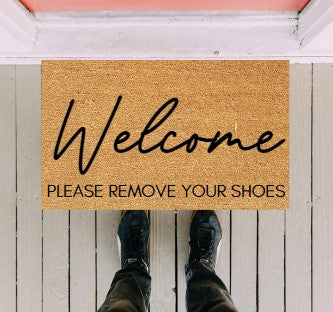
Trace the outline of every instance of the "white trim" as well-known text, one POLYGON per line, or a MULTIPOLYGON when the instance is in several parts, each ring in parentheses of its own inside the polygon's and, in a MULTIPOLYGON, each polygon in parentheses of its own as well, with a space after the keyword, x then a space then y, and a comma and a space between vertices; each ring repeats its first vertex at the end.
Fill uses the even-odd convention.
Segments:
POLYGON ((69 12, 38 12, 34 13, 35 18, 40 21, 74 21, 78 18, 88 20, 94 20, 98 22, 102 22, 109 19, 118 20, 152 20, 156 19, 160 20, 176 20, 183 21, 197 19, 218 19, 222 20, 229 19, 238 19, 248 20, 252 19, 256 20, 260 19, 264 20, 291 19, 298 19, 298 13, 293 11, 275 12, 277 11, 218 11, 210 10, 208 11, 91 11, 69 12))
POLYGON ((50 27, 55 28, 60 28, 69 27, 67 28, 104 27, 122 26, 126 27, 130 25, 138 27, 153 25, 169 26, 178 25, 190 25, 225 26, 229 27, 266 26, 296 26, 298 23, 298 14, 294 12, 262 12, 238 11, 236 12, 204 11, 159 12, 151 11, 129 12, 85 12, 35 13, 35 17, 42 29, 50 27))
POLYGON ((24 44, 30 46, 32 45, 36 38, 36 21, 34 17, 26 9, 19 1, 15 0, 0 0, 0 25, 2 29, 2 35, 11 36, 15 40, 24 45, 24 44))
MULTIPOLYGON (((297 34, 298 20, 297 12, 228 12, 202 11, 198 12, 80 12, 54 13, 41 13, 33 15, 25 13, 25 18, 16 28, 17 33, 27 29, 26 36, 32 39, 32 44, 25 50, 13 48, 8 53, 8 47, 0 45, 0 64, 38 64, 43 59, 219 59, 287 59, 297 63, 322 62, 332 61, 333 51, 320 50, 313 52, 302 50, 297 34), (23 22, 28 23, 25 28, 23 22)), ((15 4, 10 0, 0 0, 5 2, 15 4)))
MULTIPOLYGON (((299 16, 298 37, 301 43, 301 47, 305 47, 317 36, 327 27, 333 22, 333 0, 312 0, 306 8, 301 12, 299 16)), ((327 41, 333 41, 333 34, 332 37, 328 37, 327 41)))
MULTIPOLYGON (((126 58, 135 59, 150 58, 154 59, 159 58, 183 59, 194 58, 255 58, 275 56, 296 55, 299 48, 296 34, 297 16, 289 13, 276 15, 260 13, 249 16, 245 14, 205 14, 198 11, 196 15, 190 14, 184 14, 157 16, 148 11, 143 14, 117 16, 107 15, 102 18, 93 14, 89 15, 85 14, 72 16, 63 14, 58 18, 53 15, 35 16, 38 23, 38 37, 32 49, 23 53, 11 53, 10 57, 43 58, 88 58, 105 59, 126 58)), ((9 54, 0 52, 0 57, 5 57, 9 54)))
MULTIPOLYGON (((203 60, 265 60, 288 60, 292 64, 301 64, 324 63, 333 63, 333 56, 295 56, 277 57, 272 56, 268 57, 256 57, 258 58, 251 57, 247 58, 233 57, 225 58, 217 57, 205 58, 201 57, 193 58, 178 57, 172 59, 187 60, 196 60, 194 59, 203 60)), ((0 65, 40 65, 42 60, 105 60, 112 60, 112 58, 100 58, 96 57, 88 58, 87 57, 81 58, 77 58, 73 57, 69 58, 61 58, 57 57, 51 58, 42 58, 38 57, 34 58, 26 57, 0 57, 0 65)), ((149 57, 143 58, 125 58, 115 57, 114 60, 126 60, 130 59, 137 60, 167 60, 171 58, 153 58, 149 57)))
POLYGON ((161 17, 157 18, 153 16, 139 17, 107 17, 103 19, 97 19, 93 17, 80 17, 56 20, 39 20, 40 26, 39 40, 36 44, 36 52, 43 51, 43 57, 106 58, 210 58, 216 56, 223 58, 234 57, 245 58, 292 55, 299 49, 296 33, 297 25, 297 18, 288 16, 276 18, 269 15, 265 18, 250 16, 227 16, 223 15, 209 16, 191 16, 161 17))

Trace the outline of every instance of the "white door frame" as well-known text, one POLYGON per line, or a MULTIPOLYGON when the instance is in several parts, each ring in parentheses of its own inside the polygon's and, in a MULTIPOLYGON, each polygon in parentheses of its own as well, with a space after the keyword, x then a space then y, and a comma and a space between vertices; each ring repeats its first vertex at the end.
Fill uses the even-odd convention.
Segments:
POLYGON ((171 12, 96 12, 42 13, 33 14, 27 11, 18 0, 0 0, 0 64, 25 64, 40 63, 41 59, 288 59, 293 62, 333 62, 333 0, 314 0, 299 14, 292 12, 221 12, 215 11, 171 12))

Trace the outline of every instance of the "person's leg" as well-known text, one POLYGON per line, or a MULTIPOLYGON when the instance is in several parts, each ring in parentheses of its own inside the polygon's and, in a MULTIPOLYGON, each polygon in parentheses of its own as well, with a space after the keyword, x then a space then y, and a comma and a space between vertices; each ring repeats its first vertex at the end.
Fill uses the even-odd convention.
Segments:
POLYGON ((119 240, 121 244, 121 267, 123 268, 116 273, 105 301, 98 311, 101 312, 148 312, 151 280, 148 270, 149 262, 149 222, 145 211, 132 211, 126 211, 121 220, 118 231, 119 240))
POLYGON ((185 268, 187 284, 186 300, 188 312, 236 312, 238 311, 234 304, 226 287, 220 278, 215 274, 215 265, 218 246, 221 240, 222 234, 221 228, 217 217, 214 211, 205 210, 203 211, 196 211, 193 217, 190 230, 190 254, 188 263, 185 268))

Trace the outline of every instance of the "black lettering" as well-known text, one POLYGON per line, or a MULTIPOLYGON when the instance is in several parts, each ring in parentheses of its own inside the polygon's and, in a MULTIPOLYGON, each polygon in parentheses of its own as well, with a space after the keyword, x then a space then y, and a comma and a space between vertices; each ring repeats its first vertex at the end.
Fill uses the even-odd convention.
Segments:
POLYGON ((186 195, 184 196, 188 197, 188 192, 191 187, 191 185, 190 185, 187 187, 186 188, 183 184, 182 186, 185 191, 186 195))
POLYGON ((109 197, 115 196, 113 197, 118 197, 116 191, 117 193, 118 187, 117 185, 109 185, 109 197))
POLYGON ((50 193, 51 193, 55 192, 56 188, 56 186, 54 185, 48 185, 48 197, 50 197, 50 193))
POLYGON ((278 197, 283 197, 287 194, 286 193, 284 189, 285 186, 283 185, 277 185, 276 188, 276 190, 280 193, 275 195, 278 197))
POLYGON ((102 144, 106 134, 114 117, 122 98, 123 97, 119 96, 110 116, 107 122, 98 142, 85 168, 83 165, 83 157, 86 129, 85 127, 80 127, 60 151, 59 150, 60 145, 62 137, 64 132, 72 109, 74 104, 74 100, 71 100, 66 114, 63 122, 61 128, 56 144, 54 152, 54 159, 57 160, 64 154, 69 147, 80 134, 81 136, 80 148, 78 164, 79 172, 83 175, 88 171, 94 160, 102 144))
MULTIPOLYGON (((121 148, 120 145, 129 140, 131 135, 129 131, 123 131, 116 136, 113 146, 116 153, 124 153, 136 147, 138 148, 139 153, 145 154, 153 151, 159 148, 162 153, 170 153, 185 147, 186 153, 192 153, 196 148, 199 142, 209 143, 207 150, 208 154, 216 150, 218 146, 225 142, 229 146, 237 145, 239 149, 244 151, 256 148, 261 153, 267 153, 277 148, 285 142, 285 138, 270 146, 264 149, 263 145, 269 142, 273 137, 272 131, 266 131, 260 135, 256 143, 247 146, 243 144, 239 138, 233 138, 232 132, 228 132, 222 135, 218 130, 212 138, 203 137, 196 133, 194 133, 187 139, 174 146, 167 148, 165 143, 172 138, 177 138, 177 132, 173 130, 167 132, 159 142, 149 147, 144 147, 145 138, 150 135, 164 123, 172 114, 175 110, 178 104, 178 98, 171 98, 158 109, 147 123, 140 135, 139 139, 127 146, 121 148)), ((54 150, 54 159, 59 160, 77 137, 80 137, 80 145, 78 161, 79 172, 83 175, 87 173, 99 151, 122 100, 122 96, 119 96, 100 137, 90 157, 84 166, 83 159, 86 131, 86 127, 80 127, 65 144, 62 149, 60 147, 63 135, 75 101, 71 100, 60 130, 54 150)))

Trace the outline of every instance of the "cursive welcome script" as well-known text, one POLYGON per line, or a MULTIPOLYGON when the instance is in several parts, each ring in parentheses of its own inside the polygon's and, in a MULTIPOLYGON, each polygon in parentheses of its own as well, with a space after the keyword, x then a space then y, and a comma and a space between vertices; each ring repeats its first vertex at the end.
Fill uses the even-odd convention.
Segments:
MULTIPOLYGON (((138 140, 128 146, 120 147, 129 139, 131 135, 129 131, 123 131, 118 134, 114 141, 114 150, 118 153, 124 153, 136 147, 140 153, 148 153, 158 148, 162 153, 170 153, 184 147, 187 153, 193 152, 199 142, 209 143, 207 150, 208 153, 215 151, 218 146, 225 142, 228 146, 237 145, 239 149, 244 151, 256 148, 261 153, 267 153, 272 151, 284 143, 285 139, 280 140, 276 143, 265 148, 262 145, 269 142, 273 137, 272 131, 266 131, 262 133, 254 144, 245 146, 239 138, 233 138, 231 132, 227 132, 221 136, 220 130, 212 137, 203 137, 194 132, 188 139, 172 147, 168 148, 165 146, 167 141, 177 136, 177 132, 172 130, 166 133, 162 139, 158 143, 147 148, 143 148, 143 143, 146 137, 152 133, 164 123, 176 109, 178 102, 178 98, 171 98, 156 111, 142 131, 138 140)), ((60 130, 54 150, 54 159, 58 161, 77 137, 81 136, 78 164, 79 173, 83 175, 87 173, 93 162, 101 146, 119 107, 123 96, 119 96, 93 152, 86 165, 83 164, 83 157, 86 131, 86 127, 80 127, 66 143, 62 149, 60 149, 61 140, 74 104, 74 100, 71 100, 60 130)))

